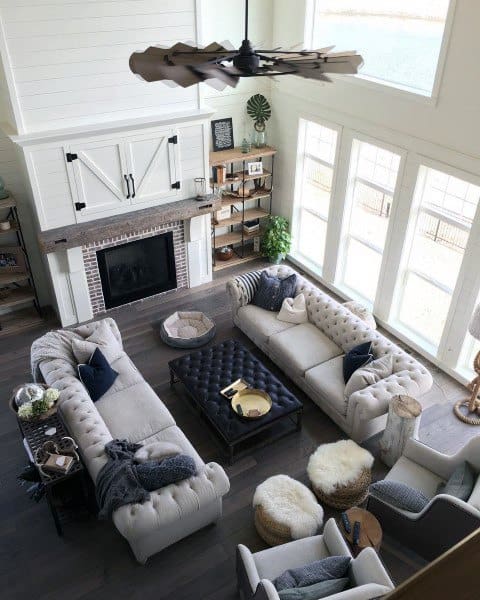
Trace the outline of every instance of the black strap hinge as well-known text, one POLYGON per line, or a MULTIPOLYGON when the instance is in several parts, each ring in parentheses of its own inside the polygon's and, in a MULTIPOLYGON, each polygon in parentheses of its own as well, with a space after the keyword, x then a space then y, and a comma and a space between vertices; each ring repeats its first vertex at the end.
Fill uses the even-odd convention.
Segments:
POLYGON ((176 189, 179 190, 181 186, 181 185, 180 181, 176 181, 178 182, 173 183, 171 186, 172 189, 176 189))
POLYGON ((85 208, 86 208, 86 204, 82 202, 77 202, 76 201, 75 206, 76 211, 80 211, 85 208))
POLYGON ((67 162, 71 162, 78 159, 78 155, 74 153, 68 153, 67 152, 66 157, 67 162))
POLYGON ((176 134, 168 139, 168 143, 173 144, 178 144, 178 137, 176 134))

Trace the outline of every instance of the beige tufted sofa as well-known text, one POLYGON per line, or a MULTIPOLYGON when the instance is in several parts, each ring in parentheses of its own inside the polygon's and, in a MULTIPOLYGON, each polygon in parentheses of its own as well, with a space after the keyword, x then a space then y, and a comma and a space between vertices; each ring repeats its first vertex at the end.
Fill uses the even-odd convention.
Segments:
MULTIPOLYGON (((137 443, 150 443, 156 441, 168 441, 180 446, 183 452, 193 457, 197 466, 197 476, 151 493, 150 500, 142 504, 131 504, 120 508, 113 514, 113 521, 118 530, 128 541, 138 562, 143 563, 152 555, 173 543, 218 520, 222 512, 222 497, 229 491, 229 481, 223 469, 216 463, 205 464, 177 425, 167 409, 131 361, 121 346, 121 354, 111 365, 119 374, 111 389, 94 404, 77 376, 76 365, 72 355, 60 350, 58 358, 43 361, 39 367, 46 383, 60 390, 59 409, 78 444, 84 461, 94 482, 106 459, 104 445, 114 438, 125 439, 137 443)), ((86 338, 97 328, 98 322, 79 327, 75 332, 86 338)), ((120 345, 122 341, 117 325, 113 319, 106 319, 120 345)), ((34 343, 41 344, 41 339, 34 343)))
MULTIPOLYGON (((333 299, 298 274, 296 294, 305 293, 309 322, 297 326, 277 320, 277 315, 249 303, 249 291, 240 278, 230 279, 226 285, 231 298, 234 323, 268 356, 326 413, 347 433, 359 443, 384 429, 390 400, 396 394, 406 394, 418 397, 432 387, 432 376, 420 363, 333 299), (372 348, 376 358, 392 353, 394 370, 392 375, 345 398, 345 385, 343 377, 343 357, 346 352, 365 341, 372 341, 372 348)), ((268 268, 269 273, 283 278, 295 273, 294 269, 281 265, 268 268)))

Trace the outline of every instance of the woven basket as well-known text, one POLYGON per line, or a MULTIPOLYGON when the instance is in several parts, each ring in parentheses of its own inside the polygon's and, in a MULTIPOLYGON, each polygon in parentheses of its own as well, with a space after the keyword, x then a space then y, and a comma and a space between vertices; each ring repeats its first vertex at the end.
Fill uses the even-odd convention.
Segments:
POLYGON ((365 500, 368 494, 368 489, 371 482, 371 469, 364 468, 357 479, 347 485, 338 486, 333 493, 327 494, 312 483, 313 490, 318 499, 329 506, 340 510, 344 510, 360 504, 365 500))
POLYGON ((292 541, 292 538, 290 528, 272 519, 270 515, 265 511, 261 505, 255 506, 254 522, 257 532, 264 541, 271 546, 277 546, 292 541))

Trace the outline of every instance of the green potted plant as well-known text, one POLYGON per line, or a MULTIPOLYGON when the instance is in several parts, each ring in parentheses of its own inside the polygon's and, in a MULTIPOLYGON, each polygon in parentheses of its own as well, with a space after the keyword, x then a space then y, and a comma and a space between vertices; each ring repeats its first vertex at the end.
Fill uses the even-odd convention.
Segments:
POLYGON ((283 217, 277 216, 270 216, 268 224, 262 242, 262 251, 272 264, 278 264, 283 260, 290 249, 291 245, 291 236, 289 232, 289 221, 283 217))
POLYGON ((266 123, 270 118, 272 113, 270 105, 266 98, 261 94, 256 94, 250 98, 247 103, 247 113, 254 121, 254 127, 255 131, 254 138, 254 143, 255 147, 260 148, 266 146, 266 123))

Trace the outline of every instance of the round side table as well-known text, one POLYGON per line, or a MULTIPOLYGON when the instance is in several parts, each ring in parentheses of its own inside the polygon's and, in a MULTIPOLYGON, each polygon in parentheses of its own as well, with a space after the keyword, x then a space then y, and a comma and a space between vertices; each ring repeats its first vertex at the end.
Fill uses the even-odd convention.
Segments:
POLYGON ((346 511, 351 527, 350 533, 346 532, 341 520, 339 526, 345 539, 351 546, 355 550, 359 552, 368 547, 372 547, 378 552, 381 545, 383 534, 380 523, 374 515, 365 509, 355 507, 346 511), (353 542, 353 528, 356 521, 360 522, 360 536, 358 544, 354 547, 353 542))

